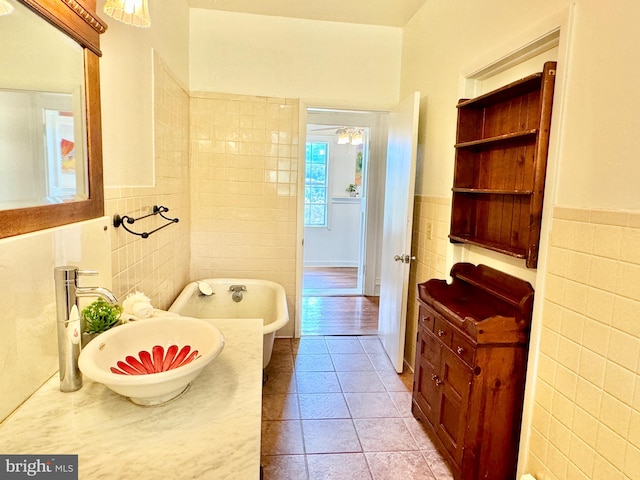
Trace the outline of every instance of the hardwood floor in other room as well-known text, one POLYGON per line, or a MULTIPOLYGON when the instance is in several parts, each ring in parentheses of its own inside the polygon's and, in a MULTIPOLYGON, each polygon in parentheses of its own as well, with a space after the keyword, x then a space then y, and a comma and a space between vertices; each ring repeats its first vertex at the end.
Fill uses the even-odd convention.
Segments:
POLYGON ((302 335, 376 335, 378 327, 378 315, 379 297, 351 296, 315 297, 302 297, 302 335))
POLYGON ((358 269, 355 267, 305 267, 303 274, 303 289, 352 289, 357 287, 357 277, 358 269))
POLYGON ((379 297, 326 295, 317 292, 327 291, 336 292, 346 289, 354 289, 357 285, 357 268, 343 267, 305 267, 303 285, 307 293, 303 293, 302 304, 302 335, 377 335, 379 297), (318 294, 310 294, 311 290, 318 294))

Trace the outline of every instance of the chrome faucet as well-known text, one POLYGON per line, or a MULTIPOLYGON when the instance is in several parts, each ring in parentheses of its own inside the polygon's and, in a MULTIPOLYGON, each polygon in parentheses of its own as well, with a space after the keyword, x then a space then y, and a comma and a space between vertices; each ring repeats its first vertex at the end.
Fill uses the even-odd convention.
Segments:
POLYGON ((237 303, 241 301, 243 298, 243 292, 244 292, 248 291, 245 285, 231 285, 229 288, 229 292, 232 292, 232 300, 237 303))
POLYGON ((63 266, 54 268, 56 299, 57 333, 58 341, 60 388, 61 392, 71 392, 80 389, 83 383, 82 376, 78 366, 78 359, 82 345, 82 334, 84 330, 84 324, 81 319, 78 307, 78 298, 83 297, 101 297, 113 304, 118 304, 117 297, 107 289, 102 287, 78 287, 77 282, 79 276, 88 275, 97 275, 96 271, 81 270, 74 266, 63 266))

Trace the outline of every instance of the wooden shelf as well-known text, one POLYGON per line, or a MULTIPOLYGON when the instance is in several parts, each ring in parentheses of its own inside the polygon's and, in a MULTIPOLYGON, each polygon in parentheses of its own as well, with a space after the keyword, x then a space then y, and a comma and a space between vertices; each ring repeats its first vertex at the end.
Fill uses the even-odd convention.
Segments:
POLYGON ((479 246, 484 248, 517 258, 525 259, 527 254, 526 249, 508 248, 503 244, 490 241, 480 238, 474 238, 470 236, 459 236, 450 234, 449 237, 453 243, 462 243, 479 246))
MULTIPOLYGON (((472 99, 461 99, 456 107, 460 108, 472 108, 481 109, 531 92, 540 90, 542 83, 544 72, 537 72, 521 79, 515 81, 497 89, 472 99)), ((553 64, 554 74, 555 76, 555 62, 548 62, 553 64)))
POLYGON ((556 62, 546 62, 542 71, 472 99, 461 100, 457 105, 458 117, 454 174, 450 239, 453 243, 468 243, 519 258, 525 258, 527 268, 536 268, 537 262, 550 127, 556 62))
POLYGON ((458 193, 481 194, 511 195, 530 195, 533 193, 532 190, 505 190, 489 189, 467 188, 458 188, 454 187, 451 191, 458 193))
POLYGON ((529 139, 534 141, 538 131, 537 129, 530 129, 525 131, 511 133, 470 141, 460 143, 455 145, 455 148, 461 149, 466 148, 471 148, 475 149, 484 147, 489 148, 497 146, 502 143, 511 143, 529 139))

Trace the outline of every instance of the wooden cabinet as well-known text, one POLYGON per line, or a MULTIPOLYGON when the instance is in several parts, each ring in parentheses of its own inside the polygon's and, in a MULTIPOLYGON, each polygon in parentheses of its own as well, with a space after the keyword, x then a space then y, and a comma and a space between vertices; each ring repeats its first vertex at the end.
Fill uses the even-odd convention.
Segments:
POLYGON ((497 480, 515 478, 533 295, 533 288, 526 282, 483 265, 476 266, 460 262, 451 269, 452 283, 434 279, 418 285, 418 328, 414 378, 412 412, 434 435, 439 447, 450 462, 456 479, 471 480, 486 478, 497 480))
POLYGON ((458 118, 450 238, 452 242, 473 244, 526 260, 526 267, 535 268, 537 264, 540 228, 548 149, 556 63, 547 61, 542 72, 534 74, 476 98, 463 100, 458 103, 458 118))

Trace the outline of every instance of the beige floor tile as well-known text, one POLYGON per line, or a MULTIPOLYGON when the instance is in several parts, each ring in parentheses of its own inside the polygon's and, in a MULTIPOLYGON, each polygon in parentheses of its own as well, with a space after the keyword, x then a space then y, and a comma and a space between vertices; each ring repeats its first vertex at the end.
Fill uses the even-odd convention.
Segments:
POLYGON ((372 452, 411 451, 418 450, 417 444, 405 424, 402 418, 373 418, 369 419, 354 419, 354 424, 364 452, 372 452))
POLYGON ((412 403, 412 392, 390 392, 388 393, 402 417, 409 417, 414 418, 411 411, 412 403))
POLYGON ((300 420, 289 420, 285 421, 262 421, 262 436, 261 440, 262 450, 262 455, 271 455, 304 454, 304 450, 302 432, 302 426, 300 420))
POLYGON ((309 476, 310 480, 372 480, 367 463, 363 454, 359 453, 347 453, 345 454, 313 455, 307 456, 309 467, 309 476))
POLYGON ((364 371, 360 372, 336 372, 343 392, 382 392, 386 391, 384 385, 375 371, 364 371))
POLYGON ((400 414, 391 398, 387 392, 368 392, 364 393, 344 393, 352 418, 377 418, 400 417, 400 414))
POLYGON ((366 453, 365 455, 371 471, 374 480, 440 480, 433 473, 421 453, 417 452, 388 452, 366 453))
POLYGON ((369 353, 368 355, 371 362, 376 370, 383 371, 390 371, 395 372, 395 368, 391 362, 388 356, 384 353, 369 353))
POLYGON ((262 456, 261 463, 263 467, 264 476, 264 480, 282 480, 286 479, 297 480, 307 480, 308 476, 306 463, 306 459, 304 455, 277 455, 273 456, 262 456))
POLYGON ((358 337, 359 340, 365 352, 371 354, 386 354, 384 348, 381 343, 377 336, 368 336, 366 337, 358 337))
POLYGON ((443 458, 438 452, 434 450, 435 451, 421 451, 430 468, 438 480, 453 480, 453 475, 447 463, 443 458))
POLYGON ((436 451, 436 447, 431 438, 429 434, 421 422, 412 417, 410 418, 403 418, 405 424, 412 435, 417 444, 419 449, 425 451, 436 451))
POLYGON ((411 387, 407 386, 401 375, 399 375, 394 371, 378 371, 378 374, 384 385, 387 391, 411 391, 411 387))
POLYGON ((292 339, 292 349, 294 354, 324 354, 329 353, 325 339, 325 337, 302 337, 301 339, 292 339))
POLYGON ((300 419, 300 413, 298 405, 298 396, 295 394, 273 394, 269 395, 263 395, 262 400, 262 420, 285 420, 300 419))
POLYGON ((325 420, 304 420, 302 421, 305 450, 307 454, 331 453, 346 453, 363 452, 352 421, 351 419, 327 419, 325 420))
POLYGON ((350 418, 350 413, 347 407, 346 401, 341 393, 323 393, 319 394, 299 394, 299 399, 301 415, 301 419, 317 419, 340 418, 350 418))
POLYGON ((293 371, 293 355, 289 354, 272 354, 270 361, 265 370, 268 375, 272 377, 275 372, 289 372, 293 371))
POLYGON ((298 393, 337 393, 341 392, 341 386, 335 372, 299 372, 296 373, 296 377, 298 393))
POLYGON ((265 480, 315 480, 428 479, 449 480, 453 478, 449 468, 424 428, 411 414, 411 397, 413 374, 409 369, 398 375, 390 364, 377 336, 305 337, 301 339, 276 339, 272 360, 266 371, 268 380, 263 388, 262 460, 265 480))
POLYGON ((281 372, 273 373, 275 372, 266 373, 266 381, 263 385, 263 394, 293 393, 297 392, 296 378, 293 370, 288 372, 281 372))
POLYGON ((343 338, 339 338, 335 339, 330 337, 326 339, 328 349, 331 354, 364 354, 365 352, 360 342, 356 337, 343 338))
POLYGON ((295 369, 297 372, 304 371, 334 371, 334 365, 332 362, 331 356, 327 354, 299 354, 295 356, 295 369))
POLYGON ((376 370, 366 354, 332 354, 331 357, 335 366, 335 371, 371 371, 376 370))
POLYGON ((276 338, 274 342, 272 354, 293 354, 292 345, 292 339, 288 338, 276 338))

